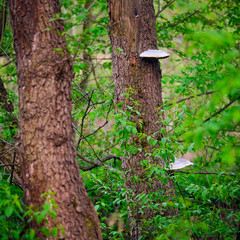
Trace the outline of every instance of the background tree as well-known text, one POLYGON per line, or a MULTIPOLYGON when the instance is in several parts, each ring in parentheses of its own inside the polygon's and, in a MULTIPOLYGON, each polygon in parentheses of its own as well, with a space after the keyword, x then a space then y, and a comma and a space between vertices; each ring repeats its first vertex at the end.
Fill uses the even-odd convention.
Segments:
MULTIPOLYGON (((155 25, 155 14, 152 0, 138 1, 113 1, 108 1, 109 16, 111 21, 109 28, 112 46, 113 76, 115 83, 115 102, 121 104, 122 109, 126 112, 131 113, 131 119, 135 124, 136 128, 132 129, 131 151, 128 155, 123 157, 122 162, 123 170, 126 171, 126 187, 130 189, 131 193, 131 197, 129 197, 129 218, 131 225, 132 239, 138 239, 141 235, 142 221, 144 219, 148 221, 155 215, 159 215, 162 210, 154 212, 149 208, 142 210, 140 206, 136 204, 137 197, 142 194, 147 194, 161 190, 163 198, 169 196, 174 195, 174 187, 173 183, 170 179, 165 183, 158 179, 154 181, 149 181, 145 165, 146 159, 151 159, 149 163, 164 167, 167 163, 162 158, 153 156, 154 145, 148 141, 148 137, 160 141, 162 137, 160 130, 164 127, 160 120, 165 118, 163 113, 159 114, 161 110, 162 104, 161 70, 158 60, 153 58, 147 60, 139 57, 142 52, 151 49, 157 49, 157 43, 155 25), (129 97, 123 94, 129 92, 129 97)), ((163 215, 172 215, 177 213, 177 210, 169 208, 163 215)))

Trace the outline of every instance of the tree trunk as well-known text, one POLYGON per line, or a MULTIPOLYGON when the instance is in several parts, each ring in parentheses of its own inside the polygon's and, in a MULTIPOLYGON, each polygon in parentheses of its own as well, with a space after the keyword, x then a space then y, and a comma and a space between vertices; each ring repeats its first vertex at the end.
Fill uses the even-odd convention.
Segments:
MULTIPOLYGON (((82 41, 84 44, 83 55, 83 59, 85 66, 83 70, 82 77, 83 78, 80 84, 81 89, 84 91, 86 91, 88 81, 91 71, 91 62, 92 60, 91 55, 87 50, 87 46, 88 46, 91 39, 89 30, 92 24, 93 16, 91 12, 87 12, 87 14, 86 18, 83 23, 83 30, 82 37, 82 41)), ((85 9, 89 9, 92 3, 92 0, 86 0, 85 3, 85 9)))
MULTIPOLYGON (((27 0, 9 0, 10 8, 11 20, 14 36, 14 44, 16 55, 19 91, 19 134, 20 144, 19 149, 20 157, 21 173, 27 206, 32 204, 36 207, 40 206, 45 201, 41 198, 41 194, 49 190, 57 194, 54 197, 59 207, 57 210, 57 223, 62 225, 65 231, 66 235, 65 239, 101 239, 99 223, 97 214, 85 190, 79 173, 79 169, 75 157, 75 152, 73 138, 71 110, 71 84, 73 77, 71 58, 66 48, 66 41, 61 33, 65 31, 61 20, 50 20, 60 13, 60 6, 58 0, 44 1, 37 0, 33 1, 27 0)), ((56 222, 49 218, 47 223, 41 224, 50 229, 56 226, 56 222)), ((37 224, 33 224, 34 229, 38 228, 37 224)), ((63 236, 59 235, 57 239, 63 239, 63 236)), ((40 233, 37 237, 44 238, 40 233)))
MULTIPOLYGON (((6 0, 2 0, 1 3, 0 18, 0 45, 2 44, 2 40, 4 35, 4 33, 6 22, 7 11, 6 4, 6 0)), ((2 49, 1 50, 2 52, 2 49)))
MULTIPOLYGON (((160 111, 159 109, 162 105, 161 72, 160 66, 157 59, 144 60, 139 57, 140 53, 149 49, 157 49, 157 43, 155 25, 155 16, 153 4, 153 0, 108 0, 108 9, 111 22, 109 28, 112 47, 113 69, 113 76, 115 83, 115 102, 118 103, 125 101, 124 110, 126 110, 126 106, 131 106, 142 114, 140 118, 136 113, 132 120, 137 124, 138 130, 148 135, 160 130, 162 126, 159 122, 164 115, 157 115, 160 111), (134 100, 127 99, 121 94, 127 92, 130 87, 134 91, 129 95, 134 100), (133 104, 133 101, 138 102, 139 106, 133 104), (140 121, 142 121, 142 130, 139 125, 140 121), (120 53, 117 49, 123 49, 120 53)), ((144 151, 140 151, 128 158, 123 158, 122 169, 127 172, 126 176, 128 180, 125 183, 126 187, 132 190, 132 200, 137 201, 134 197, 139 194, 157 191, 164 190, 165 195, 174 195, 174 183, 169 179, 166 185, 159 180, 154 181, 151 188, 147 185, 148 180, 144 179, 144 168, 141 164, 142 160, 146 159, 144 151), (140 180, 134 183, 133 179, 134 175, 140 180)), ((147 207, 143 214, 139 213, 138 204, 139 203, 135 202, 135 206, 130 209, 129 216, 132 239, 140 239, 142 224, 142 219, 150 220, 155 216, 161 214, 160 212, 154 213, 147 207)), ((139 141, 138 136, 133 136, 132 141, 137 147, 145 150, 145 152, 151 152, 151 148, 146 138, 139 141)), ((151 163, 163 166, 165 160, 158 158, 152 159, 148 158, 151 163)), ((164 213, 164 215, 174 215, 178 210, 168 208, 168 213, 164 213)), ((155 139, 161 140, 161 134, 154 134, 155 139)))

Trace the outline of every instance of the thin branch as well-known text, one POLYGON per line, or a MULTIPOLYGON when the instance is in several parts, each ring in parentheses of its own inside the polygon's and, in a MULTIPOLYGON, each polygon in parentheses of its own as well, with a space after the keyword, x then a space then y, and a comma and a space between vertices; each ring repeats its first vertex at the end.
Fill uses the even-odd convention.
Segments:
POLYGON ((208 146, 206 147, 214 150, 217 151, 221 151, 221 150, 213 146, 208 146))
POLYGON ((87 10, 87 11, 91 11, 90 10, 97 1, 98 0, 94 0, 90 5, 87 10))
MULTIPOLYGON (((106 120, 104 124, 100 126, 94 131, 92 133, 82 137, 84 138, 84 139, 94 134, 100 130, 102 128, 108 123, 108 119, 107 121, 111 108, 111 107, 113 103, 112 101, 111 103, 108 110, 106 117, 106 120)), ((100 103, 95 103, 97 104, 92 104, 92 106, 98 104, 102 104, 100 103)), ((102 102, 103 103, 106 101, 102 102)))
MULTIPOLYGON (((190 96, 185 98, 184 98, 177 101, 176 102, 176 103, 180 103, 184 101, 189 100, 193 98, 195 98, 195 96, 190 96)), ((210 91, 208 92, 202 93, 200 94, 195 95, 199 97, 201 96, 208 95, 215 93, 214 92, 214 91, 210 91)), ((170 103, 168 104, 164 106, 172 106, 173 104, 174 103, 170 103)))
POLYGON ((86 117, 88 113, 89 108, 90 109, 92 98, 94 91, 94 89, 93 89, 89 98, 88 99, 88 103, 86 109, 82 118, 82 120, 80 130, 80 137, 77 144, 77 149, 78 147, 79 146, 83 135, 83 131, 84 123, 86 117))
POLYGON ((100 92, 103 93, 103 91, 97 80, 95 69, 93 63, 91 66, 93 75, 94 77, 95 82, 100 92))
POLYGON ((235 102, 236 100, 240 99, 240 96, 237 97, 231 101, 221 109, 212 115, 208 118, 204 120, 204 123, 208 122, 210 120, 214 117, 221 113, 222 112, 235 102))
POLYGON ((12 154, 10 152, 16 149, 14 148, 16 147, 11 147, 13 148, 2 150, 4 151, 0 151, 1 155, 0 154, 0 158, 7 155, 12 154))
MULTIPOLYGON (((162 9, 159 7, 158 11, 156 15, 156 19, 160 14, 161 13, 174 2, 176 1, 174 0, 169 0, 171 1, 167 2, 165 6, 164 5, 162 9)), ((159 5, 160 7, 160 4, 159 5)))
POLYGON ((197 10, 192 13, 188 15, 176 23, 173 23, 166 26, 164 26, 158 30, 162 30, 167 28, 174 27, 182 23, 186 20, 194 15, 194 14, 199 13, 200 13, 200 10, 197 10))
POLYGON ((18 164, 0 164, 0 167, 9 167, 18 166, 18 164))
POLYGON ((85 136, 82 137, 85 138, 86 138, 92 135, 93 135, 105 126, 108 122, 107 120, 103 125, 99 126, 96 130, 89 134, 85 136))
POLYGON ((213 172, 189 172, 177 170, 174 170, 174 172, 176 172, 188 174, 196 174, 211 175, 220 175, 218 174, 226 176, 236 177, 236 175, 235 174, 231 174, 223 173, 222 174, 213 172))
POLYGON ((89 147, 90 147, 94 154, 100 162, 100 160, 101 160, 98 155, 95 151, 94 149, 87 139, 84 140, 87 142, 87 143, 89 147))
POLYGON ((1 68, 3 68, 9 65, 13 62, 14 62, 14 59, 13 59, 9 61, 8 62, 1 66, 1 68))
POLYGON ((121 158, 111 154, 110 154, 106 156, 101 159, 101 162, 104 162, 109 160, 113 158, 114 159, 122 160, 121 159, 121 158))
MULTIPOLYGON (((175 103, 180 103, 186 100, 191 100, 189 99, 195 98, 195 96, 192 96, 185 98, 178 101, 175 103)), ((208 92, 196 95, 197 96, 209 95, 214 93, 214 91, 209 91, 211 92, 208 92)))
POLYGON ((106 156, 99 160, 93 161, 90 160, 82 155, 78 152, 77 151, 77 156, 81 158, 80 159, 87 163, 90 163, 91 165, 86 167, 84 166, 79 165, 79 168, 84 171, 87 171, 99 166, 104 166, 109 169, 113 169, 114 170, 120 172, 120 170, 114 168, 108 165, 107 165, 103 163, 111 159, 119 159, 120 161, 120 158, 114 155, 110 154, 106 156))
POLYGON ((3 142, 8 145, 12 147, 16 146, 15 145, 15 144, 9 142, 0 137, 0 141, 3 142))
POLYGON ((12 164, 13 162, 11 171, 10 184, 14 183, 13 182, 14 173, 15 167, 16 153, 16 149, 13 154, 13 159, 12 164))

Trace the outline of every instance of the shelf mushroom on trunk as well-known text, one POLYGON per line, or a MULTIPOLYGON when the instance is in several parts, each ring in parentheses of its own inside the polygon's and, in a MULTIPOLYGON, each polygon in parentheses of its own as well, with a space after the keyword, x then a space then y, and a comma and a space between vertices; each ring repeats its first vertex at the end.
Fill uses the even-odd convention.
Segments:
POLYGON ((149 50, 142 52, 139 56, 142 58, 149 59, 153 58, 162 59, 168 58, 170 55, 164 51, 162 50, 157 50, 149 49, 149 50))

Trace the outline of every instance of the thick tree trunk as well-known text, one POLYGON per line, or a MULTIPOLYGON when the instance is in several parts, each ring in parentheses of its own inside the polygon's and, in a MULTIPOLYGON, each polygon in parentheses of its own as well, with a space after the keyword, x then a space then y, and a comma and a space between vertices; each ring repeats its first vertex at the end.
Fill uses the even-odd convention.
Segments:
MULTIPOLYGON (((62 225, 66 233, 66 239, 101 239, 98 217, 91 202, 85 190, 79 173, 79 169, 75 160, 75 152, 72 134, 71 101, 71 83, 73 76, 71 58, 66 48, 66 42, 61 33, 64 31, 63 22, 60 20, 49 21, 61 12, 58 0, 45 1, 37 0, 9 0, 10 6, 11 21, 13 29, 18 74, 19 94, 19 132, 20 144, 19 149, 22 180, 27 205, 33 204, 36 207, 42 204, 43 200, 40 195, 49 190, 56 193, 55 200, 59 207, 57 210, 57 222, 62 225)), ((47 228, 55 227, 56 223, 49 218, 49 224, 44 223, 47 228)), ((57 239, 64 239, 59 235, 57 239)), ((35 224, 33 227, 38 228, 35 224)), ((39 235, 42 240, 43 236, 39 235)))
MULTIPOLYGON (((157 43, 155 25, 155 17, 154 13, 153 0, 108 0, 108 9, 111 22, 109 28, 112 47, 113 69, 113 76, 115 83, 115 103, 125 102, 124 106, 131 106, 142 114, 140 118, 136 113, 133 120, 138 124, 142 120, 142 130, 139 126, 139 131, 149 135, 161 129, 162 125, 158 122, 164 115, 157 115, 160 111, 162 105, 161 72, 159 63, 157 59, 144 60, 139 57, 140 52, 150 49, 157 49, 157 43), (134 93, 130 94, 133 100, 127 99, 121 94, 132 88, 134 93), (139 106, 133 104, 134 101, 139 103, 139 106), (122 52, 116 51, 117 48, 122 50, 122 52)), ((133 200, 136 195, 143 193, 147 193, 160 190, 164 190, 166 195, 174 194, 174 184, 169 180, 165 186, 159 179, 153 183, 151 188, 147 185, 147 181, 143 179, 144 173, 144 169, 141 164, 142 160, 146 159, 144 151, 132 155, 130 159, 123 158, 123 168, 127 173, 126 187, 133 191, 133 200), (132 182, 134 174, 141 180, 136 183, 132 182)), ((149 220, 160 213, 153 213, 147 207, 144 213, 140 214, 136 203, 135 207, 130 209, 129 220, 130 218, 132 239, 138 239, 141 233, 142 219, 149 220)), ((133 136, 132 142, 136 144, 138 148, 143 148, 146 152, 151 152, 151 148, 145 137, 140 142, 137 136, 133 136)), ((157 159, 149 159, 150 162, 163 166, 164 160, 159 158, 157 159)), ((177 211, 169 208, 167 214, 171 215, 176 213, 177 211)), ((163 137, 159 134, 155 134, 155 138, 159 140, 163 137)))

